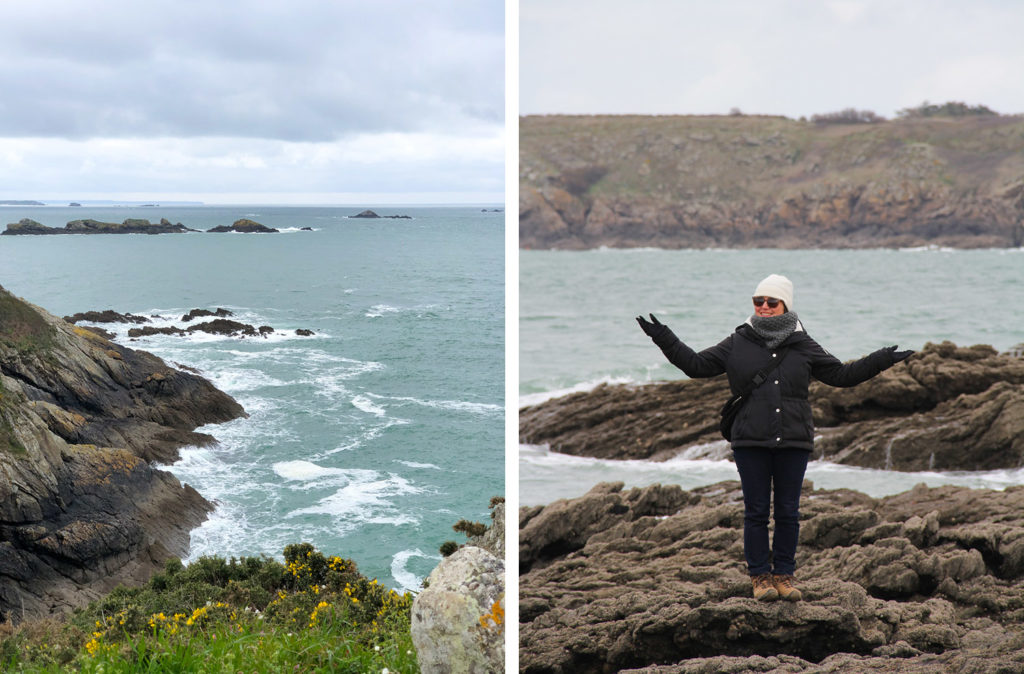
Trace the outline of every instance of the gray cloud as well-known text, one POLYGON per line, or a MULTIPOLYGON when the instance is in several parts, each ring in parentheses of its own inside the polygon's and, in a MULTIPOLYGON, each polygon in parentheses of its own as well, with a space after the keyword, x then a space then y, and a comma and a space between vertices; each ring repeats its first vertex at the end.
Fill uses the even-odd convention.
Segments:
POLYGON ((503 117, 503 7, 501 2, 460 2, 291 0, 287 1, 225 0, 216 2, 104 0, 86 3, 73 0, 5 0, 0 6, 0 136, 61 138, 226 136, 301 141, 332 141, 358 133, 391 132, 455 133, 500 125, 503 117))

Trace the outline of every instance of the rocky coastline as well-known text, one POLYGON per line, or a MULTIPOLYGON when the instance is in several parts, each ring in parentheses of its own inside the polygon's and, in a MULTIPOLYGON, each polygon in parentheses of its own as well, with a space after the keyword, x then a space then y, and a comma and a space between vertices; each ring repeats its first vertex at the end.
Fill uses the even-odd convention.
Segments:
POLYGON ((728 481, 686 492, 674 484, 623 490, 621 483, 597 485, 583 497, 520 510, 520 671, 529 674, 558 674, 618 671, 651 674, 703 674, 715 672, 1024 672, 1024 486, 998 491, 920 485, 910 491, 877 500, 851 490, 817 490, 805 482, 796 580, 804 595, 803 602, 759 602, 751 598, 743 554, 743 510, 739 482, 728 481))
POLYGON ((1023 116, 906 119, 872 124, 821 124, 770 116, 742 115, 731 116, 547 115, 520 118, 520 248, 580 250, 602 247, 725 248, 858 248, 940 246, 960 248, 1018 247, 1024 244, 1023 116))
POLYGON ((70 323, 20 299, 0 287, 0 621, 16 622, 67 611, 99 597, 119 584, 143 582, 170 558, 186 555, 190 531, 204 520, 212 505, 196 492, 153 464, 174 462, 181 446, 214 444, 213 436, 195 431, 196 427, 246 416, 240 404, 198 375, 170 366, 151 354, 121 346, 94 332, 70 323))
MULTIPOLYGON (((814 458, 847 465, 902 471, 941 470, 986 470, 1024 466, 1024 360, 1014 353, 1001 354, 988 345, 961 347, 949 342, 926 345, 907 361, 854 388, 840 389, 812 381, 810 395, 817 435, 814 458)), ((685 453, 688 458, 729 458, 731 453, 718 432, 719 410, 730 394, 724 376, 708 379, 671 381, 640 385, 602 385, 588 392, 578 393, 520 409, 520 442, 549 445, 554 452, 606 459, 638 459, 663 460, 685 453)))
MULTIPOLYGON (((880 499, 850 490, 817 490, 805 480, 796 576, 805 601, 769 603, 752 600, 743 555, 743 497, 737 480, 685 491, 673 484, 624 490, 622 483, 600 484, 582 497, 520 508, 520 665, 529 674, 620 671, 650 674, 691 674, 717 672, 1024 671, 1024 485, 996 490, 921 486, 880 499)), ((813 383, 811 400, 818 433, 814 458, 850 465, 900 471, 1014 469, 1024 466, 1024 362, 1020 346, 1002 354, 986 345, 962 347, 946 342, 927 345, 904 363, 855 388, 841 390, 813 383)), ((640 385, 606 385, 520 410, 520 441, 551 446, 552 451, 606 459, 729 458, 728 444, 718 435, 718 410, 729 394, 724 378, 640 385)))
MULTIPOLYGON (((196 332, 241 338, 252 337, 265 337, 276 332, 274 328, 268 325, 258 327, 238 321, 227 319, 234 314, 223 307, 213 310, 196 308, 181 317, 181 321, 186 323, 200 317, 210 317, 214 320, 200 322, 183 329, 176 326, 157 327, 149 325, 137 328, 130 328, 127 333, 130 340, 156 335, 168 335, 185 336, 196 332)), ((124 314, 109 309, 101 311, 87 311, 64 317, 65 321, 75 324, 80 322, 101 323, 121 323, 142 324, 151 322, 149 318, 128 313, 124 314)), ((82 329, 91 331, 107 339, 111 339, 115 336, 108 331, 92 326, 85 325, 82 329)), ((294 331, 297 336, 314 336, 314 331, 307 329, 299 328, 294 331)))

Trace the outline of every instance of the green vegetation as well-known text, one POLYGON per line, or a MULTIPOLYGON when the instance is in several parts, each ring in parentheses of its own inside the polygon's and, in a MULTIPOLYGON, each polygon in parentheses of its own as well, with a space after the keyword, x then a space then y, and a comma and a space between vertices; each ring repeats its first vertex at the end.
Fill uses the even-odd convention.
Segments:
POLYGON ((36 354, 48 351, 53 346, 54 328, 47 323, 40 314, 27 304, 0 287, 0 345, 10 346, 22 354, 36 354))
POLYGON ((949 102, 942 104, 930 104, 926 101, 919 106, 898 111, 897 116, 905 118, 936 117, 994 116, 999 114, 984 105, 970 106, 962 102, 949 102))
POLYGON ((266 558, 232 558, 204 557, 186 567, 174 559, 143 588, 119 588, 105 598, 76 613, 66 622, 48 620, 11 627, 0 624, 0 670, 7 672, 231 672, 417 672, 418 668, 409 630, 412 595, 398 593, 360 575, 353 562, 337 557, 326 557, 305 542, 284 548, 285 564, 266 558))

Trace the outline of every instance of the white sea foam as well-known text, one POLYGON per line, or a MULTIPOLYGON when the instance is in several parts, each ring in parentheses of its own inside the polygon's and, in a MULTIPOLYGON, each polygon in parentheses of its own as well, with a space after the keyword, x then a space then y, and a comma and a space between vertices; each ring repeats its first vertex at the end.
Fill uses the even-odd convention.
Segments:
POLYGON ((422 589, 423 578, 418 576, 407 569, 407 565, 410 559, 414 557, 440 561, 441 557, 438 555, 430 555, 423 553, 419 548, 409 550, 403 550, 395 554, 392 559, 391 568, 392 576, 402 589, 408 591, 417 592, 422 589))
POLYGON ((384 419, 383 422, 366 428, 346 442, 324 453, 327 456, 340 452, 353 450, 381 436, 387 428, 397 425, 402 425, 410 423, 408 420, 390 417, 384 419))
POLYGON ((414 468, 426 468, 438 470, 442 470, 439 466, 429 463, 421 463, 409 461, 401 460, 395 460, 395 462, 414 468))
POLYGON ((407 480, 394 474, 383 475, 374 471, 358 471, 346 470, 349 481, 330 495, 321 499, 315 505, 290 511, 285 517, 290 519, 304 515, 328 515, 337 529, 342 532, 349 531, 365 524, 389 524, 393 525, 414 524, 418 521, 413 515, 398 510, 391 500, 398 496, 423 492, 407 480))
POLYGON ((357 395, 351 400, 351 404, 355 407, 360 410, 380 417, 386 415, 386 410, 370 401, 368 397, 361 395, 357 395))
POLYGON ((365 313, 365 317, 370 318, 375 318, 384 316, 386 314, 400 313, 403 309, 384 304, 377 304, 372 307, 365 313))
POLYGON ((385 396, 369 393, 367 395, 377 398, 400 402, 406 402, 433 408, 469 412, 477 414, 491 414, 504 413, 504 408, 502 405, 464 401, 440 400, 425 400, 412 397, 397 397, 385 396))

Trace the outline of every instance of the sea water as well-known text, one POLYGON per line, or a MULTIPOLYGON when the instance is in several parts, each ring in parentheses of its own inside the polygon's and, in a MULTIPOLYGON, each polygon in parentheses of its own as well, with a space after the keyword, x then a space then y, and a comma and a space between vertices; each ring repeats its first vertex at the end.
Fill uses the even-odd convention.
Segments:
POLYGON ((233 320, 275 328, 270 337, 246 339, 194 334, 187 337, 155 336, 130 342, 127 325, 105 324, 118 335, 118 342, 197 369, 214 384, 237 399, 251 416, 198 429, 217 438, 219 445, 181 449, 181 460, 168 468, 217 506, 207 521, 192 533, 191 560, 200 556, 281 555, 284 545, 308 540, 324 552, 354 559, 362 572, 398 589, 416 589, 440 558, 438 548, 445 540, 465 540, 450 528, 459 519, 489 522, 489 499, 503 494, 504 302, 503 214, 477 207, 374 207, 373 205, 346 208, 241 206, 67 208, 0 208, 5 224, 26 217, 60 228, 71 219, 165 218, 199 230, 231 223, 243 216, 282 231, 278 234, 0 236, 0 285, 57 315, 108 308, 153 317, 153 325, 189 326, 179 319, 191 309, 222 307, 234 312, 233 320), (351 219, 349 216, 371 207, 380 214, 409 214, 413 219, 351 219), (311 338, 297 335, 296 329, 313 330, 311 338))
MULTIPOLYGON (((624 383, 684 378, 639 329, 634 316, 653 313, 683 341, 698 350, 717 344, 752 313, 750 298, 757 283, 770 273, 783 273, 795 283, 794 308, 810 335, 841 360, 853 359, 890 344, 917 350, 928 342, 952 341, 960 345, 987 344, 1004 351, 1024 341, 1024 249, 970 250, 917 248, 843 251, 601 249, 588 251, 520 251, 520 407, 574 391, 586 391, 603 382, 624 383)), ((628 487, 670 482, 688 488, 738 477, 732 462, 679 457, 668 462, 612 461, 559 455, 542 446, 520 446, 519 473, 521 504, 538 504, 582 494, 599 481, 624 481, 628 487)), ((1024 469, 985 472, 913 473, 856 468, 815 461, 809 466, 807 476, 818 488, 848 487, 876 496, 901 492, 919 483, 997 488, 1024 483, 1024 469)))

